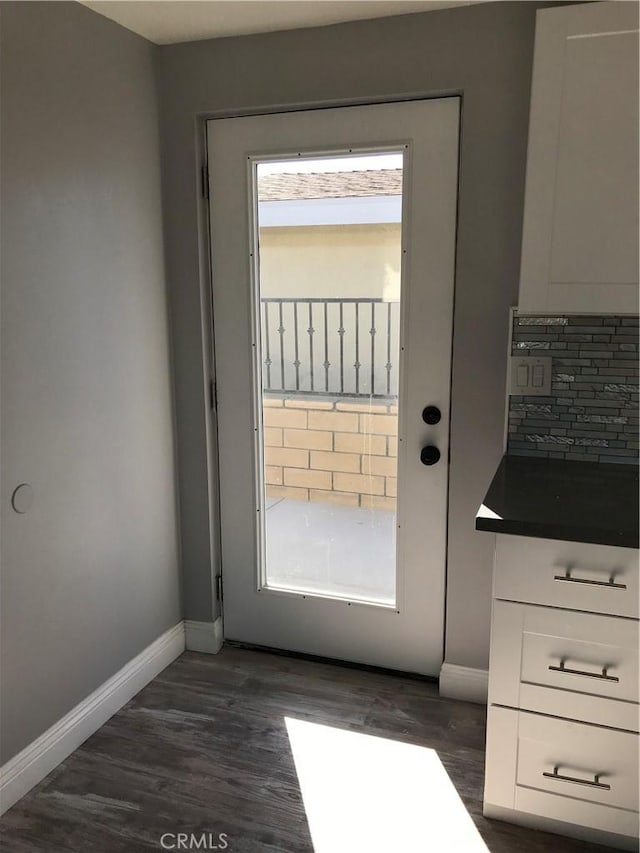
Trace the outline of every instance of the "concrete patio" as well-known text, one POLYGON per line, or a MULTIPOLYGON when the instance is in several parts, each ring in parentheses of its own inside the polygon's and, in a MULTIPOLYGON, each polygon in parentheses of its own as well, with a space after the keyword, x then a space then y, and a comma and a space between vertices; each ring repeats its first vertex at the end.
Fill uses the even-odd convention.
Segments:
POLYGON ((266 525, 268 585, 387 604, 394 602, 395 572, 396 518, 394 512, 301 501, 284 498, 268 498, 267 502, 266 525))

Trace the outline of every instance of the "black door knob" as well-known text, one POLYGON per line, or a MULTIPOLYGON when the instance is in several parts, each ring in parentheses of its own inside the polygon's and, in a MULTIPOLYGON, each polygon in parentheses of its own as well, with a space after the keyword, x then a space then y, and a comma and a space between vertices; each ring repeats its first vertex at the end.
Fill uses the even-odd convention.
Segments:
POLYGON ((441 413, 438 407, 430 405, 423 410, 422 414, 422 418, 425 423, 430 425, 434 425, 440 422, 441 418, 441 413))
POLYGON ((436 464, 439 460, 441 455, 439 449, 432 445, 427 445, 421 449, 420 457, 422 464, 429 466, 436 464))

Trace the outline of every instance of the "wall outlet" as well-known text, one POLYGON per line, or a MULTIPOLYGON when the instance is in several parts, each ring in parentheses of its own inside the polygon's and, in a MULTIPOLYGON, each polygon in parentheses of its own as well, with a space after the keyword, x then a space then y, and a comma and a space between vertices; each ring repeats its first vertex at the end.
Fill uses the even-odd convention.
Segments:
POLYGON ((510 360, 510 394, 532 396, 536 395, 549 396, 551 391, 552 358, 548 357, 526 356, 528 357, 512 356, 510 360))

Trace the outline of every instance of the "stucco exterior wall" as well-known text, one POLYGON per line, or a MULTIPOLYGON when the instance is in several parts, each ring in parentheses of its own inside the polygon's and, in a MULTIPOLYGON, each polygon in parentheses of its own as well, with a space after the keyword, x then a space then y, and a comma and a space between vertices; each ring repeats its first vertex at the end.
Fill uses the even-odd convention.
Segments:
POLYGON ((260 229, 260 273, 261 295, 265 297, 362 297, 398 299, 400 290, 401 226, 398 222, 389 224, 312 226, 304 227, 273 227, 260 229))

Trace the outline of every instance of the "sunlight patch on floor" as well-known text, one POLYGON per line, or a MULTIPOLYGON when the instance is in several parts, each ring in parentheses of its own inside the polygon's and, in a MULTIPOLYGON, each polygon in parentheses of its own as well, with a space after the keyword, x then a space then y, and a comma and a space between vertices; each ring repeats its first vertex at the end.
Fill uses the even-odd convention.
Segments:
POLYGON ((489 853, 436 752, 427 748, 285 717, 287 729, 315 853, 428 853, 489 853))

